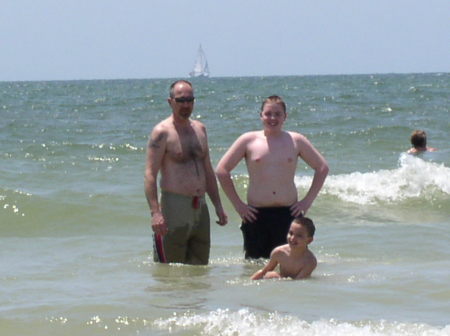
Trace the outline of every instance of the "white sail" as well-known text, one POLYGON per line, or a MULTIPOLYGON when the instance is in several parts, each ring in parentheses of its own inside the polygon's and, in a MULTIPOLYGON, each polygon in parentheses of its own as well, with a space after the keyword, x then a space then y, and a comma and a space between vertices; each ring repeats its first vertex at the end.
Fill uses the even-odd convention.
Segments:
POLYGON ((193 70, 189 73, 190 77, 209 77, 209 70, 208 63, 205 54, 200 44, 198 51, 196 59, 193 70))

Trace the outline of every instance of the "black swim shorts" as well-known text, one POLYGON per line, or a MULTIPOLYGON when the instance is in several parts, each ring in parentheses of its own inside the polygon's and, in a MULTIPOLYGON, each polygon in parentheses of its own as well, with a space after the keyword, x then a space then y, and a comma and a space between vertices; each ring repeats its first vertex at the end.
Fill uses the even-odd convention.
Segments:
POLYGON ((242 222, 241 229, 243 234, 245 255, 245 259, 269 258, 272 250, 276 247, 287 243, 287 235, 291 223, 294 218, 291 214, 290 207, 262 207, 260 208, 255 208, 258 210, 257 219, 253 222, 242 222))

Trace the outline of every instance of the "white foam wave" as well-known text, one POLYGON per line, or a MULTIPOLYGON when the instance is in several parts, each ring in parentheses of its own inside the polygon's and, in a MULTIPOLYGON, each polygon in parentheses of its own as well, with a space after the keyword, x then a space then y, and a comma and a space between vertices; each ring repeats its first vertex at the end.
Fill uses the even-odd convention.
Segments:
MULTIPOLYGON (((371 204, 379 202, 385 202, 400 201, 411 198, 419 198, 432 199, 436 193, 441 193, 450 195, 450 168, 446 167, 442 164, 426 161, 412 155, 402 154, 399 159, 399 167, 391 170, 382 170, 365 173, 355 172, 348 174, 336 175, 332 175, 328 177, 322 191, 325 194, 336 196, 342 200, 348 202, 353 202, 359 204, 371 204)), ((296 185, 301 188, 309 188, 311 181, 311 177, 296 177, 296 185)))
POLYGON ((383 321, 371 322, 366 321, 347 323, 334 320, 323 320, 308 322, 293 316, 276 313, 254 313, 245 308, 235 312, 226 309, 220 309, 204 314, 186 313, 182 315, 173 314, 175 316, 165 319, 159 319, 154 322, 155 327, 172 332, 187 330, 201 335, 246 336, 256 335, 261 336, 283 335, 288 336, 292 335, 313 336, 347 335, 364 336, 414 336, 419 335, 438 336, 449 335, 450 325, 441 328, 430 326, 426 324, 390 322, 383 321))

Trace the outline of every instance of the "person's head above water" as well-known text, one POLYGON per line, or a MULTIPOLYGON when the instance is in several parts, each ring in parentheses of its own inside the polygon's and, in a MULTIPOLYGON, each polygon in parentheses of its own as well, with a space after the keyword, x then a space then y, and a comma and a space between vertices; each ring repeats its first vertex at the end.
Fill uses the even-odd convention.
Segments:
POLYGON ((419 149, 426 150, 427 144, 427 136, 425 131, 421 130, 415 130, 412 134, 410 139, 411 141, 412 146, 417 149, 419 149))

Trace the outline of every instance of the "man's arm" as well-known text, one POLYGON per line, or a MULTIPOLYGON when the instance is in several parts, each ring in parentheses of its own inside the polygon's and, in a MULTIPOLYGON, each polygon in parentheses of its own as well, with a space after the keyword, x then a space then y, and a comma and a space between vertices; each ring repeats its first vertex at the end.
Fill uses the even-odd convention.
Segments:
POLYGON ((227 224, 227 216, 223 209, 218 189, 217 182, 211 162, 209 152, 209 148, 207 138, 206 129, 204 128, 205 139, 206 143, 206 154, 204 158, 204 163, 206 182, 206 191, 212 202, 215 208, 218 219, 217 224, 222 225, 222 226, 227 224))
POLYGON ((231 172, 245 155, 247 144, 247 136, 244 134, 237 139, 227 151, 219 162, 216 168, 216 174, 221 185, 225 193, 235 209, 244 221, 254 221, 256 218, 256 209, 252 208, 242 201, 237 192, 231 177, 231 172))
POLYGON ((157 180, 158 173, 161 167, 166 147, 167 137, 167 133, 163 130, 161 126, 156 126, 150 136, 147 147, 146 163, 144 183, 146 197, 151 213, 153 231, 158 234, 163 235, 167 233, 167 227, 161 211, 158 199, 157 180))
POLYGON ((295 203, 291 208, 292 214, 298 217, 301 213, 305 214, 311 206, 321 189, 323 185, 329 170, 328 164, 324 158, 309 141, 306 137, 299 134, 297 142, 300 149, 300 157, 315 171, 311 186, 306 195, 301 201, 295 203))

